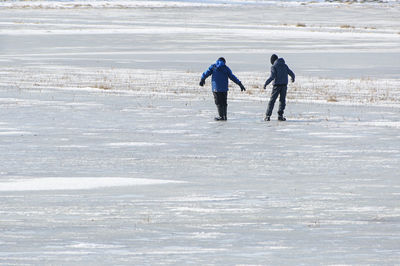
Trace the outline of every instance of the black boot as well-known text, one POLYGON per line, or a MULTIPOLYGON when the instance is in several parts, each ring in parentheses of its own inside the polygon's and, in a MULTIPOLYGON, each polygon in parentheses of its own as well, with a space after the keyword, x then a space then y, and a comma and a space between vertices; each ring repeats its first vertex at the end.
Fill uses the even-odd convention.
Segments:
POLYGON ((222 121, 224 120, 223 115, 223 106, 219 105, 217 105, 218 112, 219 116, 214 118, 215 121, 222 121))
POLYGON ((286 121, 286 118, 282 116, 284 115, 279 115, 281 116, 278 116, 278 120, 281 121, 286 121))
POLYGON ((265 116, 264 121, 270 121, 270 116, 265 116))
POLYGON ((225 122, 227 119, 227 105, 226 105, 224 106, 223 107, 223 116, 222 117, 225 122))

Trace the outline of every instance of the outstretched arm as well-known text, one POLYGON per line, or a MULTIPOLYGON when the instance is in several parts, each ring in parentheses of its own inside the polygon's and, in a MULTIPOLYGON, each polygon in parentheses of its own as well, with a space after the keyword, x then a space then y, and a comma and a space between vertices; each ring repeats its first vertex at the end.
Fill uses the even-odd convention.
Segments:
POLYGON ((266 89, 266 85, 267 87, 276 77, 276 71, 274 66, 271 67, 271 72, 270 76, 266 81, 264 85, 264 89, 266 89))
POLYGON ((246 91, 245 87, 243 85, 239 79, 235 76, 229 68, 228 69, 228 76, 230 80, 231 80, 238 85, 239 85, 239 86, 241 89, 241 91, 246 91))
POLYGON ((210 76, 213 73, 214 65, 211 65, 202 75, 201 80, 199 84, 200 86, 204 86, 206 78, 210 76))
POLYGON ((293 71, 289 69, 289 66, 288 68, 288 73, 291 78, 292 82, 296 81, 295 80, 295 75, 293 71))

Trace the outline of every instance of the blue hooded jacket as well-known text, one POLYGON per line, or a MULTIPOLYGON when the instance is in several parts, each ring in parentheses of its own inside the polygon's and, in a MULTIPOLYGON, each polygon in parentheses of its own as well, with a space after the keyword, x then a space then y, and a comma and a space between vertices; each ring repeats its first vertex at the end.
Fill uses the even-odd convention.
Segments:
POLYGON ((224 64, 226 63, 222 60, 217 60, 217 62, 209 67, 208 70, 203 73, 201 79, 204 80, 212 74, 212 91, 215 92, 226 92, 229 90, 228 87, 228 78, 230 79, 238 85, 240 86, 241 85, 241 81, 234 75, 229 67, 224 64))
POLYGON ((265 86, 269 85, 270 82, 274 80, 273 85, 287 85, 288 83, 288 75, 290 75, 294 83, 295 78, 295 74, 289 68, 285 63, 285 62, 283 58, 278 58, 271 67, 271 74, 270 76, 265 83, 264 87, 265 86))

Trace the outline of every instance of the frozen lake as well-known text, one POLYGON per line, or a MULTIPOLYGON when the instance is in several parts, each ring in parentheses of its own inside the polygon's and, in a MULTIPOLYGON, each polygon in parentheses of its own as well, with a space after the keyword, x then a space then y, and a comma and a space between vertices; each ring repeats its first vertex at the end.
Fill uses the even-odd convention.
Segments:
MULTIPOLYGON (((152 1, 145 2, 149 7, 126 8, 136 1, 111 4, 111 8, 72 8, 65 2, 66 9, 57 9, 51 8, 54 2, 44 2, 41 8, 24 8, 0 9, 1 62, 8 66, 37 66, 60 65, 91 67, 155 69, 163 69, 200 72, 219 56, 224 56, 235 71, 269 72, 269 57, 273 52, 287 59, 298 75, 313 76, 328 78, 397 78, 400 71, 400 21, 398 17, 400 10, 399 4, 389 5, 320 5, 316 4, 289 6, 282 5, 242 6, 238 5, 200 6, 187 6, 181 7, 165 1, 161 8, 152 1)), ((35 6, 35 2, 22 2, 22 5, 35 6)), ((95 6, 96 1, 90 3, 95 6)))
POLYGON ((400 153, 399 28, 398 5, 386 5, 380 8, 370 5, 307 5, 217 6, 172 6, 75 8, 75 9, 18 7, 0 9, 0 258, 1 265, 295 265, 396 265, 400 260, 400 181, 399 177, 400 153), (262 122, 270 89, 262 91, 271 52, 283 55, 298 76, 297 82, 288 88, 287 122, 272 121, 262 122), (208 81, 205 88, 198 88, 199 75, 222 53, 249 91, 243 93, 233 84, 229 95, 228 122, 219 123, 212 120, 216 112, 208 81), (306 27, 296 26, 301 21, 306 27), (327 10, 332 19, 326 19, 327 10))
POLYGON ((2 91, 0 116, 2 176, 0 187, 1 223, 2 232, 0 260, 2 264, 232 264, 396 264, 399 260, 400 222, 398 165, 400 161, 399 142, 399 109, 292 103, 288 105, 288 123, 261 123, 265 102, 230 100, 228 123, 211 122, 215 107, 209 98, 170 96, 139 96, 134 94, 63 90, 59 91, 2 91))

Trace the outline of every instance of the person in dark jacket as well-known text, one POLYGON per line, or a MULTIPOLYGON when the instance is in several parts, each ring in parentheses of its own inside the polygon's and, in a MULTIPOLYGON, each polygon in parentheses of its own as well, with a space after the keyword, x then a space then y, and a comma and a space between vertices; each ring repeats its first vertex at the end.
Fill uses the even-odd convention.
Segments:
POLYGON ((278 58, 277 54, 273 54, 270 60, 272 65, 270 77, 265 81, 264 90, 273 80, 273 87, 270 99, 264 120, 269 122, 274 106, 275 102, 278 96, 280 97, 280 103, 278 111, 278 121, 284 121, 287 119, 283 115, 286 104, 286 98, 288 79, 288 74, 291 78, 291 81, 294 82, 295 80, 295 75, 286 64, 283 58, 278 58))
POLYGON ((226 60, 221 56, 216 62, 216 63, 211 65, 202 75, 201 80, 199 84, 200 86, 204 86, 206 78, 212 75, 212 90, 214 97, 215 103, 217 107, 219 116, 214 119, 217 121, 227 121, 227 105, 228 83, 228 78, 238 85, 239 85, 242 91, 246 90, 239 79, 233 74, 231 70, 226 64, 226 60))

